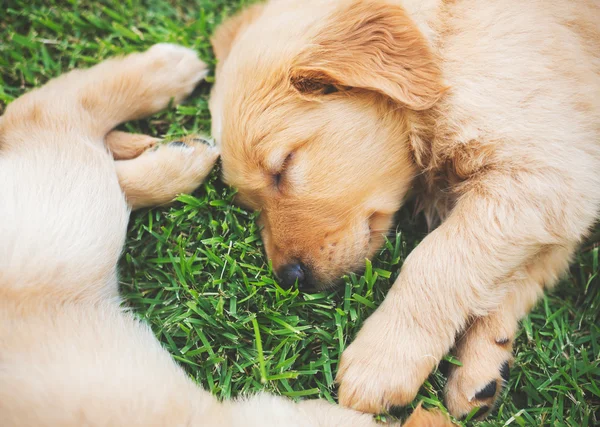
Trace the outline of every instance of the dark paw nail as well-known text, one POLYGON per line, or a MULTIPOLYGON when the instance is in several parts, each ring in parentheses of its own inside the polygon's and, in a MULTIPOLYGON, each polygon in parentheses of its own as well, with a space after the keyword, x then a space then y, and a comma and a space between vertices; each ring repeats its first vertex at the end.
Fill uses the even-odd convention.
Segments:
POLYGON ((500 374, 502 378, 505 382, 508 382, 510 375, 510 371, 509 362, 507 361, 505 361, 502 365, 500 369, 500 374))
POLYGON ((493 397, 496 393, 497 389, 497 384, 496 380, 493 380, 490 382, 484 387, 476 393, 474 397, 479 400, 493 397))
POLYGON ((174 141, 169 143, 170 146, 181 147, 189 147, 182 141, 174 141))
POLYGON ((509 338, 499 338, 501 339, 497 339, 496 342, 499 345, 505 345, 509 343, 509 338))

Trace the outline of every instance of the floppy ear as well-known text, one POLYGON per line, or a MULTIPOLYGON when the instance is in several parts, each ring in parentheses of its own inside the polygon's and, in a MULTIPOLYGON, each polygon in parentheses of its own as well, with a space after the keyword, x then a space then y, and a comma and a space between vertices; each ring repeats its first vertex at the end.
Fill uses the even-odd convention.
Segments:
POLYGON ((264 8, 264 4, 260 3, 249 6, 226 20, 218 26, 211 38, 211 43, 217 60, 222 63, 228 56, 232 46, 238 36, 254 21, 260 16, 264 8))
POLYGON ((395 101, 415 110, 423 110, 431 107, 441 96, 445 90, 437 60, 429 48, 426 40, 408 16, 402 7, 379 0, 354 0, 345 8, 336 12, 331 19, 316 36, 305 51, 300 54, 291 69, 290 82, 299 91, 304 94, 318 94, 323 92, 323 88, 345 86, 375 91, 385 95, 395 101))

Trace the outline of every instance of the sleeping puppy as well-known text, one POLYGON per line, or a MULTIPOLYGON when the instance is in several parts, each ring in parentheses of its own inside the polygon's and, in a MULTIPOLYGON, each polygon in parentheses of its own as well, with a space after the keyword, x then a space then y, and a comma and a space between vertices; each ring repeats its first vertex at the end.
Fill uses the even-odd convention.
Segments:
POLYGON ((431 371, 453 346, 463 367, 452 367, 446 390, 447 408, 458 417, 477 409, 479 417, 488 414, 509 375, 512 345, 518 322, 567 267, 576 248, 599 214, 600 196, 600 4, 593 1, 443 0, 275 0, 249 8, 223 24, 212 40, 219 63, 211 101, 214 136, 221 147, 224 179, 239 190, 239 202, 260 212, 264 245, 282 284, 292 286, 296 281, 301 289, 329 287, 342 273, 359 268, 378 250, 409 188, 419 191, 428 217, 443 221, 410 255, 387 297, 342 356, 338 374, 341 404, 370 413, 410 402, 431 371))
MULTIPOLYGON (((143 151, 157 142, 151 137, 109 131, 122 122, 147 116, 185 98, 206 73, 206 68, 193 51, 174 45, 160 44, 141 54, 110 60, 87 70, 75 70, 12 102, 0 120, 0 350, 0 418, 2 426, 284 426, 376 426, 372 417, 316 400, 298 404, 276 397, 263 395, 234 402, 220 402, 197 386, 157 342, 149 327, 120 307, 116 266, 124 242, 130 209, 168 202, 178 193, 194 190, 209 172, 217 157, 216 150, 193 138, 143 151)), ((447 422, 440 415, 419 411, 413 421, 418 425, 422 420, 444 426, 447 422)))

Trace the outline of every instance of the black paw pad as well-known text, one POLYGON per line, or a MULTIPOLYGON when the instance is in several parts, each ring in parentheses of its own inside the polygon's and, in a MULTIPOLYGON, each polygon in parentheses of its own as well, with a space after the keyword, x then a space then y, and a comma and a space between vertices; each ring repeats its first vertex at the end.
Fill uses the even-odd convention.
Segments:
POLYGON ((179 147, 183 147, 187 148, 189 146, 182 141, 174 141, 169 143, 170 146, 179 147))
POLYGON ((500 374, 502 378, 505 382, 508 382, 510 375, 510 371, 509 362, 507 361, 505 361, 502 365, 500 369, 500 374))
POLYGON ((509 343, 510 342, 509 338, 500 338, 496 340, 496 343, 499 345, 505 345, 509 343))
POLYGON ((497 389, 497 380, 493 380, 490 382, 484 387, 476 393, 474 397, 479 400, 484 399, 490 398, 495 396, 497 389))

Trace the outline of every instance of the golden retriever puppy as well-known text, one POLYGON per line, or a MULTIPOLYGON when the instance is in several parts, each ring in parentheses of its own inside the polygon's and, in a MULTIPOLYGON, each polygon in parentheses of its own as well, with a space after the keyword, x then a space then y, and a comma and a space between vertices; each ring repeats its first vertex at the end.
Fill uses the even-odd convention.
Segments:
MULTIPOLYGON (((234 402, 221 402, 197 386, 173 360, 154 337, 149 327, 121 307, 118 295, 116 265, 123 246, 130 207, 146 206, 170 201, 178 192, 189 191, 199 185, 217 159, 217 150, 191 138, 143 151, 157 142, 151 137, 121 133, 106 134, 121 122, 150 115, 187 96, 206 73, 206 67, 190 49, 162 43, 145 52, 104 62, 90 69, 73 71, 27 94, 10 104, 0 122, 0 361, 0 423, 3 427, 25 426, 376 426, 372 417, 319 400, 297 404, 278 397, 263 395, 234 402)), ((438 426, 447 423, 442 416, 419 411, 416 420, 440 416, 438 426)))
POLYGON ((221 147, 224 179, 239 190, 240 203, 261 211, 262 235, 267 254, 283 285, 305 288, 329 286, 343 273, 360 267, 380 246, 409 188, 419 191, 428 215, 444 220, 409 256, 388 296, 342 356, 338 374, 341 404, 370 413, 410 402, 430 372, 454 345, 463 367, 452 367, 446 391, 448 409, 458 417, 478 408, 479 417, 488 414, 509 374, 513 338, 519 321, 567 267, 572 254, 597 217, 600 205, 600 3, 590 0, 519 1, 515 0, 275 0, 251 7, 223 24, 212 40, 219 63, 211 101, 214 136, 221 147))

